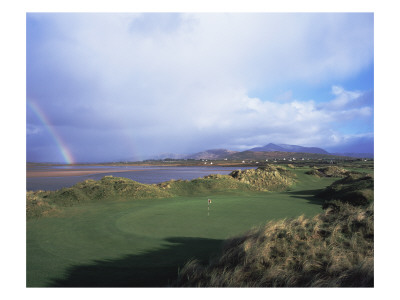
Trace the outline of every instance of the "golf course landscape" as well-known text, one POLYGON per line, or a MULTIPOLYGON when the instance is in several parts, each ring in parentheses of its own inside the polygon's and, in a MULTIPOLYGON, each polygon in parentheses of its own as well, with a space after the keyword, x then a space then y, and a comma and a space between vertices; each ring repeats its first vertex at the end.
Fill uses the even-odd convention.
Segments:
MULTIPOLYGON (((392 232, 397 220, 395 216, 379 218, 383 212, 397 214, 394 170, 397 157, 394 116, 392 84, 375 90, 375 79, 386 84, 394 76, 374 72, 382 67, 375 62, 376 51, 384 48, 388 69, 396 70, 390 51, 397 54, 393 41, 396 16, 382 17, 382 9, 361 5, 321 8, 314 3, 278 3, 278 10, 262 3, 242 9, 231 3, 211 3, 192 8, 165 2, 150 3, 141 8, 135 4, 117 10, 90 4, 83 12, 81 1, 76 8, 56 11, 40 8, 25 9, 3 27, 7 33, 21 25, 17 35, 10 32, 10 55, 3 55, 10 66, 6 80, 24 76, 16 85, 5 84, 11 91, 4 101, 19 106, 14 112, 4 108, 6 141, 3 158, 11 166, 4 169, 5 189, 11 193, 3 202, 17 205, 25 204, 14 200, 14 192, 22 191, 26 207, 3 211, 23 213, 23 222, 4 219, 5 250, 18 255, 16 259, 4 254, 11 270, 3 272, 9 281, 4 283, 15 297, 16 276, 22 274, 24 293, 55 292, 69 298, 74 297, 64 290, 78 290, 79 297, 93 297, 92 290, 108 288, 122 288, 137 297, 141 288, 157 289, 163 293, 168 289, 175 300, 179 293, 193 288, 198 299, 209 299, 202 288, 282 288, 357 288, 365 288, 367 296, 376 288, 396 287, 395 276, 378 266, 383 264, 392 271, 396 248, 392 232), (375 233, 375 191, 388 194, 379 198, 377 224, 387 236, 388 245, 383 244, 383 235, 375 233), (8 170, 24 174, 24 188, 9 187, 10 183, 21 184, 8 170), (19 237, 23 237, 22 257, 12 242, 19 237), (388 110, 379 121, 376 103, 388 110), (25 226, 20 234, 13 233, 14 224, 25 226), (14 144, 15 136, 23 136, 22 147, 14 144), (22 127, 22 135, 14 133, 14 122, 22 127), (375 166, 381 157, 391 161, 375 166), (22 40, 22 47, 15 46, 14 39, 22 40), (23 271, 13 265, 21 261, 23 271), (380 130, 376 145, 375 128, 380 130), (22 169, 13 165, 23 162, 22 169)), ((322 298, 348 298, 347 289, 340 289, 346 297, 323 290, 322 298)), ((222 297, 225 289, 212 289, 212 297, 222 297)), ((289 298, 298 297, 297 289, 293 290, 289 298)))
MULTIPOLYGON (((247 232, 252 228, 261 228, 270 221, 289 220, 300 217, 311 218, 324 212, 323 206, 325 200, 319 196, 320 192, 346 175, 335 172, 326 176, 316 175, 309 171, 316 169, 309 166, 266 166, 262 168, 223 175, 212 175, 192 180, 174 180, 157 184, 142 184, 120 177, 107 176, 98 181, 88 180, 72 187, 50 192, 43 191, 27 192, 27 287, 166 287, 176 286, 182 270, 188 262, 194 261, 202 265, 207 265, 218 259, 227 239, 234 238, 247 232)), ((363 176, 374 171, 358 166, 352 169, 363 176)), ((188 282, 178 285, 191 286, 188 282)))

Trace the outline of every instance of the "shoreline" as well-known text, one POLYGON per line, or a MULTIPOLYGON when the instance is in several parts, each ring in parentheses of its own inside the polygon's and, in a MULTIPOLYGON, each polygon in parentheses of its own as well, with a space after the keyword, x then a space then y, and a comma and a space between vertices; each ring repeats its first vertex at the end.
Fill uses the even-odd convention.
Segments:
MULTIPOLYGON (((42 169, 28 168, 26 171, 26 178, 49 177, 60 177, 79 176, 97 174, 108 173, 133 172, 148 171, 145 169, 141 169, 133 170, 135 169, 120 170, 106 169, 108 168, 100 169, 81 169, 78 167, 75 169, 63 169, 55 170, 50 168, 48 169, 42 169)), ((180 165, 170 165, 167 167, 185 167, 180 165)), ((151 165, 154 167, 160 167, 160 169, 168 166, 159 166, 151 165)), ((199 165, 201 166, 192 166, 195 167, 204 167, 206 168, 210 166, 199 165)), ((212 171, 224 171, 226 170, 215 169, 212 171)), ((224 166, 219 166, 217 165, 213 167, 226 167, 224 166)), ((247 165, 242 167, 248 167, 247 165)), ((228 167, 233 167, 232 165, 228 167)), ((151 170, 156 170, 155 168, 151 170)))
POLYGON ((59 177, 78 176, 95 174, 108 173, 127 172, 146 171, 144 170, 105 170, 107 169, 101 170, 96 169, 90 170, 83 170, 78 169, 74 170, 27 170, 26 175, 27 178, 44 177, 59 177))

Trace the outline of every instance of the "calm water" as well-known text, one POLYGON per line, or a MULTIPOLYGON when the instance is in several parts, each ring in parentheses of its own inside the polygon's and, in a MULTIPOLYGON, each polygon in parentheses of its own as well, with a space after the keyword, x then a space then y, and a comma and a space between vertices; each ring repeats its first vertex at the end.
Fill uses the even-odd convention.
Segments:
MULTIPOLYGON (((81 166, 80 169, 91 168, 89 169, 98 168, 110 170, 106 173, 87 175, 59 177, 43 177, 27 178, 26 187, 27 190, 57 190, 66 187, 70 187, 78 182, 90 179, 99 180, 105 176, 110 175, 117 177, 125 177, 141 183, 151 184, 164 182, 173 179, 191 180, 196 178, 203 177, 210 174, 219 174, 226 175, 234 170, 241 169, 251 169, 251 167, 178 167, 128 167, 114 166, 106 167, 102 166, 96 167, 91 166, 87 167, 81 166), (114 172, 117 170, 131 170, 133 171, 119 172, 114 172)), ((64 166, 55 166, 50 168, 46 167, 47 170, 65 168, 77 169, 76 167, 64 166)))

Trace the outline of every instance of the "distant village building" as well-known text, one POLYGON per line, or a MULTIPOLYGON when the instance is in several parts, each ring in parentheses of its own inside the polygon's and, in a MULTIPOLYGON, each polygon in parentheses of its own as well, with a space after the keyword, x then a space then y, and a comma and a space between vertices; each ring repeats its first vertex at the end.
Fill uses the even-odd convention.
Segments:
POLYGON ((245 161, 242 161, 242 163, 245 163, 245 161))

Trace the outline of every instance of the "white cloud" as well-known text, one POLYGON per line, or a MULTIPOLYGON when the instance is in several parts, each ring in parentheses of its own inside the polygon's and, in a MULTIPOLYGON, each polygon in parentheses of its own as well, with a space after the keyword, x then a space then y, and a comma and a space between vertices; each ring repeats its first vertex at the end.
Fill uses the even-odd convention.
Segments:
POLYGON ((326 110, 327 109, 341 109, 349 105, 353 101, 359 99, 362 94, 361 92, 357 91, 345 91, 342 87, 336 86, 332 86, 332 94, 336 96, 336 98, 325 105, 326 110))
POLYGON ((174 90, 179 86, 196 84, 208 86, 235 85, 246 89, 256 86, 268 86, 290 80, 311 81, 325 81, 334 78, 341 78, 357 72, 373 60, 373 48, 371 15, 335 14, 254 14, 192 14, 174 15, 168 18, 163 14, 133 15, 95 14, 61 15, 49 16, 52 20, 52 26, 58 29, 52 40, 45 44, 41 50, 53 57, 54 63, 59 64, 67 71, 81 78, 95 78, 111 89, 140 82, 142 87, 147 88, 152 84, 168 91, 168 87, 174 90), (163 19, 172 19, 173 29, 164 30, 155 24, 164 24, 163 19), (157 28, 151 30, 146 27, 157 28))
POLYGON ((41 95, 34 99, 51 114, 56 125, 79 127, 102 130, 104 136, 115 130, 121 130, 138 144, 153 145, 158 139, 163 152, 217 145, 241 146, 290 141, 304 145, 323 145, 326 141, 333 143, 339 139, 332 138, 332 126, 339 120, 369 117, 372 113, 372 107, 348 107, 364 94, 358 91, 347 91, 337 86, 332 86, 333 100, 320 106, 313 101, 297 101, 289 88, 292 83, 303 84, 329 83, 355 74, 373 62, 372 14, 254 14, 133 14, 63 14, 29 15, 35 22, 48 22, 40 44, 28 45, 28 50, 33 56, 28 62, 29 94, 41 95), (260 87, 267 88, 278 84, 289 89, 276 101, 249 96, 249 91, 260 87), (58 84, 42 84, 54 81, 58 84), (172 142, 166 144, 167 136, 172 142))

